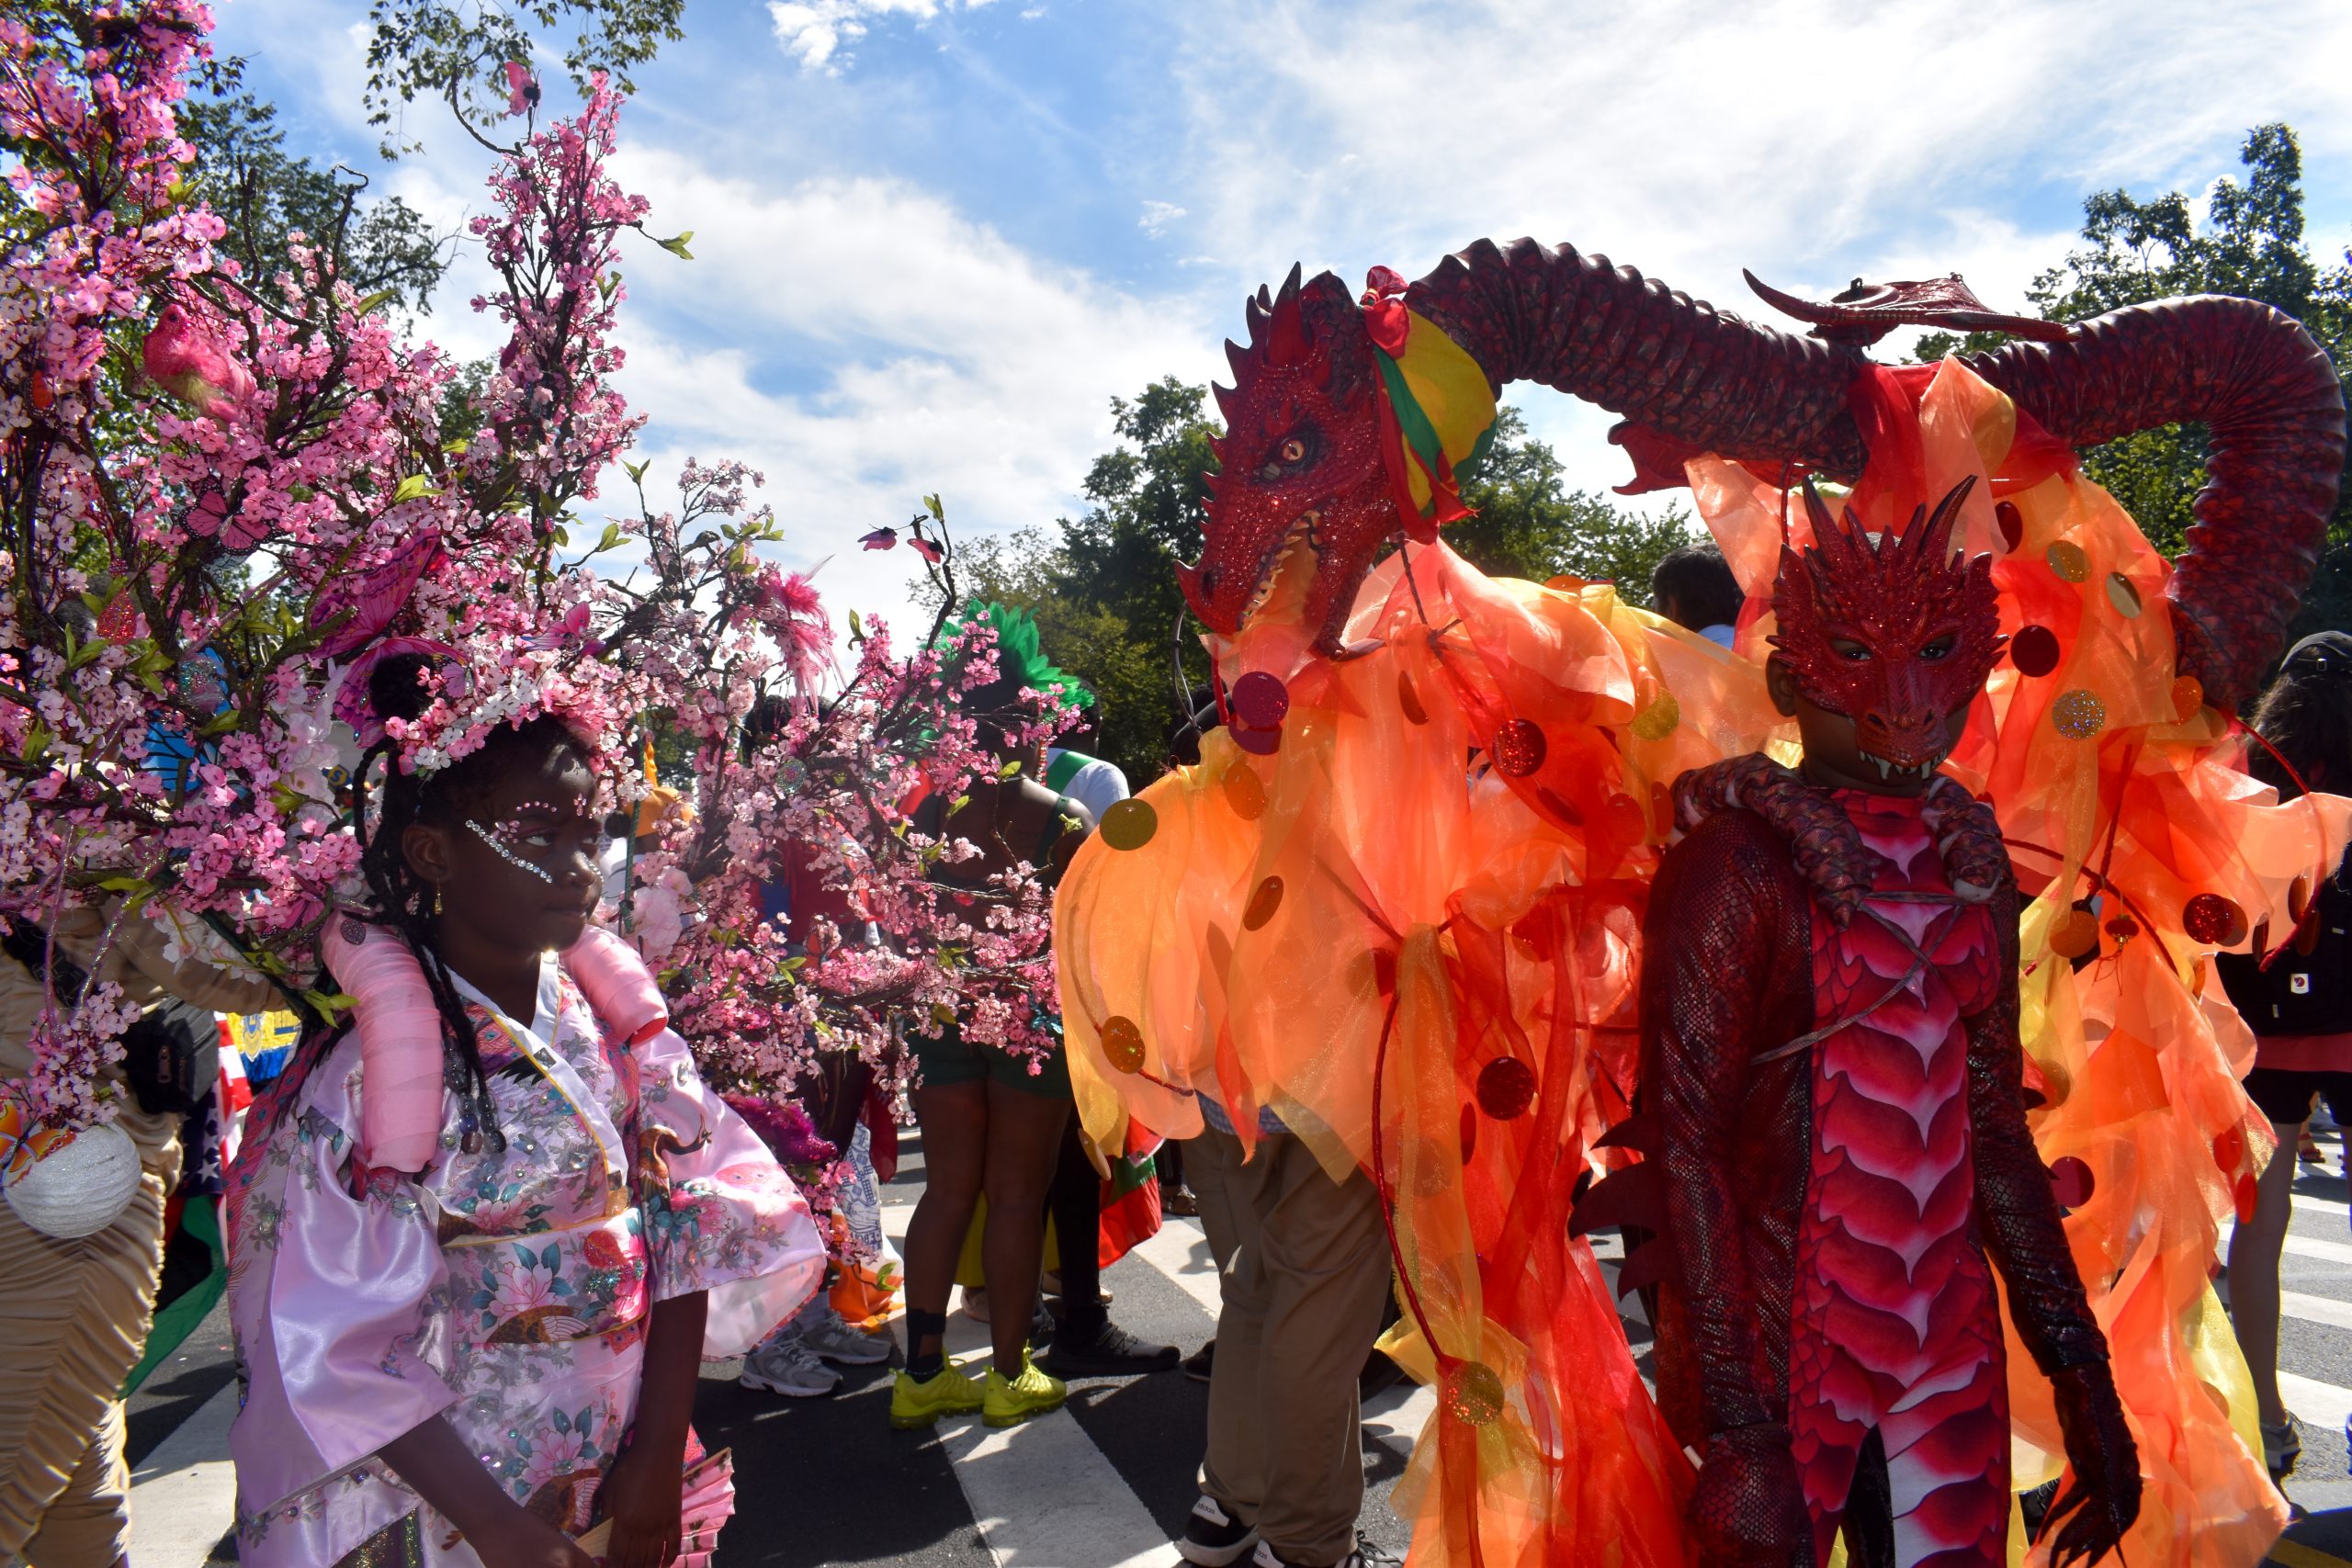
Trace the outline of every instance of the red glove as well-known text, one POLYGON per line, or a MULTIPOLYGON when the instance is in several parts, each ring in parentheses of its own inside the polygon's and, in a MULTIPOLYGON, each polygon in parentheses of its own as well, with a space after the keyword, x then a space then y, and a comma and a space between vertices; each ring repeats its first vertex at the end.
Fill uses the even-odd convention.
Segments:
POLYGON ((2116 1547, 2136 1519, 2143 1492, 2136 1449, 2107 1361, 2096 1360, 2060 1370, 2052 1376, 2054 1399, 2069 1466, 2069 1475, 2044 1520, 2041 1538, 2052 1541, 2051 1568, 2062 1568, 2077 1560, 2095 1563, 2116 1547))
POLYGON ((1811 1527, 1786 1427, 1767 1423, 1730 1428, 1711 1437, 1688 1511, 1689 1521, 1708 1568, 1784 1568, 1812 1560, 1811 1527))

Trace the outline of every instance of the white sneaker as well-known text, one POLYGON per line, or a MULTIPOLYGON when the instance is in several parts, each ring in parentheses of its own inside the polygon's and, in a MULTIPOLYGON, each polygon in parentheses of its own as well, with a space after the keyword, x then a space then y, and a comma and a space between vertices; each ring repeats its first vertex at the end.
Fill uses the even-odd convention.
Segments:
POLYGON ((890 1336, 866 1334, 849 1327, 838 1312, 827 1305, 813 1322, 803 1326, 799 1338, 808 1350, 823 1360, 843 1365, 859 1366, 882 1364, 889 1359, 895 1342, 890 1336))
POLYGON ((746 1359, 740 1384, 793 1398, 815 1398, 833 1393, 841 1382, 841 1374, 820 1361, 800 1337, 794 1336, 772 1340, 755 1348, 746 1359))

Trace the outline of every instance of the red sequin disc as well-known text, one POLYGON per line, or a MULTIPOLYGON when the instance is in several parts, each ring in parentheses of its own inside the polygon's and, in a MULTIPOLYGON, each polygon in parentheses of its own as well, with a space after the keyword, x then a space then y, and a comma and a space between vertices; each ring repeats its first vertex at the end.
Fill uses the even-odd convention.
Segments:
POLYGON ((1504 1057, 1493 1061, 1481 1070, 1476 1082, 1476 1096, 1481 1111, 1498 1121, 1510 1121, 1525 1113, 1533 1100, 1537 1087, 1537 1077, 1531 1066, 1517 1058, 1504 1057))
POLYGON ((2096 1188, 2095 1179, 2088 1164, 2077 1156, 2068 1156, 2059 1159, 2050 1167, 2053 1195, 2062 1208, 2078 1209, 2089 1201, 2096 1188))
POLYGON ((2035 625, 2022 627, 2010 639, 2007 649, 2012 663, 2021 672, 2030 677, 2046 676, 2056 669, 2060 660, 2062 649, 2057 636, 2047 627, 2035 625))
POLYGON ((2246 936, 2249 928, 2244 911, 2232 900, 2219 894, 2205 893, 2195 896, 2187 902, 2183 912, 2184 928, 2188 935, 2198 942, 2222 947, 2233 946, 2246 936))
POLYGON ((1261 671, 1244 674, 1235 683, 1231 692, 1231 705, 1235 714, 1244 726, 1257 729, 1270 729, 1279 727, 1288 712, 1289 701, 1286 688, 1280 679, 1269 672, 1261 671))
POLYGON ((1527 777, 1543 767, 1547 750, 1547 744, 1542 728, 1531 719, 1516 718, 1505 722, 1497 731, 1492 752, 1495 766, 1509 777, 1527 777))

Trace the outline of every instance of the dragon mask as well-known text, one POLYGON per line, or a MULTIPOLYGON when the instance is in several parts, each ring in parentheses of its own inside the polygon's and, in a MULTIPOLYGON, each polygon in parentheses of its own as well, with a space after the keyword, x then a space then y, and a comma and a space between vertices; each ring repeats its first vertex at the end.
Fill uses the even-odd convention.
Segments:
POLYGON ((1784 547, 1771 600, 1779 626, 1771 640, 1806 701, 1855 720, 1860 748, 1883 776, 1927 776, 1942 759, 1951 715, 1967 705, 1983 687, 2003 646, 1989 555, 1961 562, 1952 554, 1952 533, 1962 504, 1975 482, 1972 476, 1948 493, 1930 514, 1923 504, 1901 534, 1870 535, 1851 509, 1837 518, 1809 482, 1804 491, 1815 542, 1800 554, 1784 547))

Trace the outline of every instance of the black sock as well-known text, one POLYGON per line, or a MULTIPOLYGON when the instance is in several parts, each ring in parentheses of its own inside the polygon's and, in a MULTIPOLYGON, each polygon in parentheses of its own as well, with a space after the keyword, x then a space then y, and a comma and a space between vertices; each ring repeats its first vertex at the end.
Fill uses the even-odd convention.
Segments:
POLYGON ((1057 1336, 1074 1345, 1090 1341, 1098 1337, 1108 1325, 1107 1310, 1099 1300, 1079 1301, 1065 1296, 1064 1301, 1064 1317, 1057 1336))
POLYGON ((927 1340, 944 1336, 945 1314, 910 1307, 906 1313, 909 1350, 907 1371, 917 1382, 927 1382, 944 1369, 944 1348, 935 1348, 926 1352, 917 1348, 927 1340))

